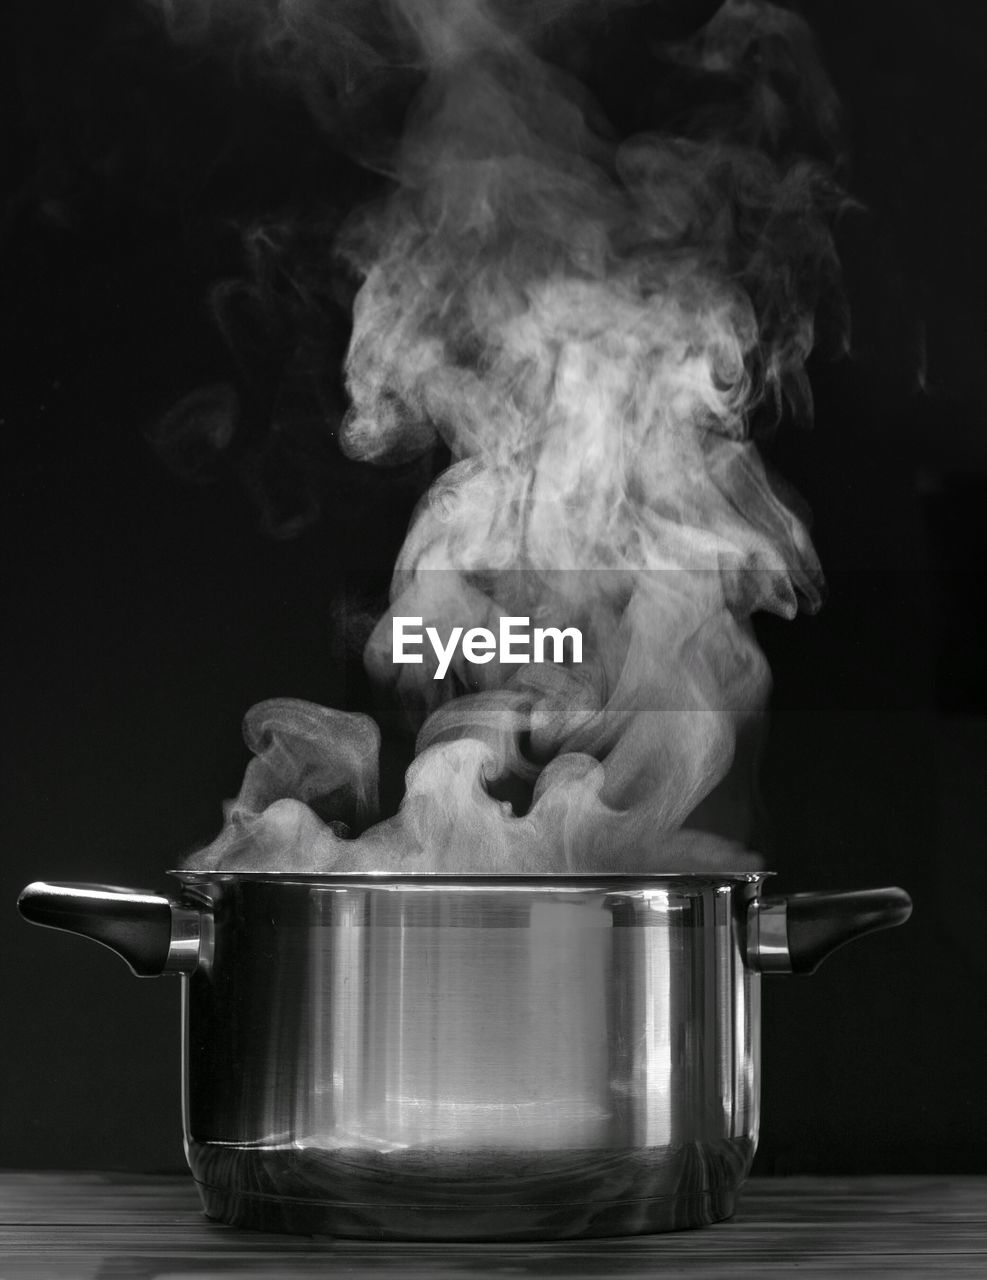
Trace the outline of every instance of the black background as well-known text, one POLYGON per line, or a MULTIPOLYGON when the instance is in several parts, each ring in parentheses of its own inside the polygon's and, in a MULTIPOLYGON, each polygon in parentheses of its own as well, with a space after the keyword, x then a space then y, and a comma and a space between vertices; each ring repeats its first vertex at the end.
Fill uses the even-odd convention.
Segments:
MULTIPOLYGON (((281 693, 341 706, 364 705, 368 692, 339 639, 338 597, 356 573, 368 598, 382 588, 423 475, 370 473, 340 462, 329 436, 292 477, 268 440, 251 438, 209 485, 184 483, 150 449, 144 429, 188 389, 228 377, 230 357, 204 303, 210 286, 242 265, 234 218, 358 188, 360 179, 327 161, 306 112, 218 63, 176 54, 138 4, 40 2, 15 6, 4 88, 7 112, 2 316, 5 573, 2 921, 3 1130, 0 1162, 11 1167, 181 1168, 177 981, 136 981, 109 951, 21 923, 13 906, 20 887, 36 877, 162 886, 163 871, 218 828, 220 800, 236 792, 245 759, 238 723, 251 702, 281 693), (322 514, 291 539, 278 535, 317 500, 322 514)), ((987 587, 982 558, 986 504, 987 50, 974 3, 816 3, 805 5, 848 115, 852 189, 872 213, 844 232, 842 245, 855 317, 854 359, 814 367, 817 426, 778 445, 777 462, 810 501, 831 597, 819 617, 760 627, 777 683, 764 783, 771 859, 783 890, 901 883, 916 900, 912 922, 836 955, 813 979, 765 979, 761 1172, 970 1171, 987 1169, 984 901, 987 897, 982 811, 987 769, 987 587)))

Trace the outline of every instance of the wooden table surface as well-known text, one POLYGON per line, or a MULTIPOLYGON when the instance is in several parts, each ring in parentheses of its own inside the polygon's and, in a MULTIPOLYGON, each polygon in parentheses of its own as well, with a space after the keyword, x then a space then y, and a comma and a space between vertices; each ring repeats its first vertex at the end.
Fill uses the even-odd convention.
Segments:
POLYGON ((0 1173, 0 1280, 125 1277, 141 1280, 200 1277, 263 1280, 294 1276, 416 1278, 507 1280, 512 1277, 660 1277, 664 1280, 804 1275, 810 1278, 872 1276, 987 1277, 987 1177, 831 1178, 754 1179, 747 1186, 734 1220, 700 1230, 655 1236, 538 1245, 380 1244, 252 1233, 208 1222, 201 1214, 191 1181, 187 1177, 86 1173, 0 1173))

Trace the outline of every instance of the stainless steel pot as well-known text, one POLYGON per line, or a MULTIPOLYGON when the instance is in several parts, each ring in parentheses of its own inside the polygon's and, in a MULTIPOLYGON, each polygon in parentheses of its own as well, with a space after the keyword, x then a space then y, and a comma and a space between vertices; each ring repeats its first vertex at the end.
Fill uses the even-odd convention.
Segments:
POLYGON ((20 911, 36 923, 77 931, 111 946, 140 974, 183 974, 184 1116, 187 1157, 207 1215, 230 1223, 269 1230, 383 1239, 525 1240, 625 1234, 695 1226, 728 1217, 755 1151, 759 1106, 759 973, 812 971, 831 950, 855 936, 905 921, 912 905, 901 889, 762 898, 763 876, 754 874, 505 878, 311 876, 175 872, 181 889, 174 899, 102 886, 34 883, 20 896, 20 911))

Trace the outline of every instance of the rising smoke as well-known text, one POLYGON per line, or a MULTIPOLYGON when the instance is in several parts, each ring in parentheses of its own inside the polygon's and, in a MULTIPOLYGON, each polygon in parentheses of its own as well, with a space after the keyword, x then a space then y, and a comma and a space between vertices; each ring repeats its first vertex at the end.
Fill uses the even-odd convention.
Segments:
POLYGON ((799 154, 794 138, 832 136, 835 104, 803 23, 788 11, 752 0, 729 0, 694 35, 653 45, 654 84, 698 78, 731 89, 652 130, 621 139, 585 86, 611 14, 638 6, 554 0, 533 4, 427 0, 299 0, 206 7, 171 0, 166 9, 175 35, 186 41, 217 39, 302 94, 336 146, 387 176, 387 193, 326 236, 325 259, 358 279, 345 372, 350 404, 340 441, 349 457, 377 465, 410 460, 444 444, 453 461, 419 505, 394 572, 390 609, 371 636, 364 659, 373 678, 399 700, 420 734, 398 814, 377 813, 377 731, 370 718, 283 699, 256 706, 247 716, 247 743, 256 755, 219 838, 190 861, 197 868, 439 872, 554 872, 749 869, 750 772, 771 682, 750 621, 759 609, 790 617, 821 602, 822 576, 803 520, 765 468, 755 438, 786 416, 812 412, 806 369, 819 311, 839 290, 831 227, 840 197, 823 167, 799 154), (441 683, 429 667, 392 664, 391 617, 416 615, 445 634, 452 625, 491 626, 505 613, 584 633, 584 664, 478 665, 459 658, 441 683), (702 830, 718 796, 734 797, 721 839, 702 830), (394 127, 393 85, 414 90, 394 127))

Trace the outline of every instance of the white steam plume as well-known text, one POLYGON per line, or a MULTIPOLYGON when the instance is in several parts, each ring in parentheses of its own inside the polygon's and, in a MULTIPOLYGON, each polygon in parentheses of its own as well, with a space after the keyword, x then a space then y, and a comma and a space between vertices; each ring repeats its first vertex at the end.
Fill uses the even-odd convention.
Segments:
POLYGON ((713 112, 699 113, 688 130, 615 139, 579 82, 535 54, 537 40, 564 19, 585 18, 586 4, 497 5, 476 0, 403 0, 384 8, 313 1, 239 7, 236 19, 271 56, 301 61, 343 117, 346 92, 383 74, 396 47, 426 76, 389 163, 394 191, 352 219, 334 249, 361 278, 345 372, 351 403, 341 442, 348 455, 374 464, 409 459, 444 441, 454 461, 420 505, 395 570, 391 605, 365 652, 370 674, 398 695, 421 733, 400 812, 375 823, 376 739, 369 719, 283 701, 256 707, 248 721, 255 761, 221 835, 192 865, 320 871, 539 872, 748 868, 749 778, 732 786, 758 735, 771 681, 750 622, 757 609, 789 617, 820 602, 821 573, 804 523, 767 474, 752 435, 752 420, 811 408, 806 369, 818 304, 838 277, 829 225, 837 195, 822 171, 790 152, 781 85, 810 86, 826 133, 834 104, 803 24, 786 11, 751 0, 730 1, 693 39, 665 49, 654 74, 673 64, 736 78, 759 68, 726 128, 713 112), (437 627, 491 625, 503 614, 584 632, 584 665, 475 665, 460 657, 441 683, 426 663, 396 668, 391 659, 391 617, 406 614, 437 627), (729 797, 731 842, 697 832, 714 793, 729 797), (373 39, 370 14, 387 14, 384 41, 373 39))

